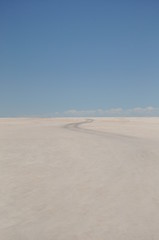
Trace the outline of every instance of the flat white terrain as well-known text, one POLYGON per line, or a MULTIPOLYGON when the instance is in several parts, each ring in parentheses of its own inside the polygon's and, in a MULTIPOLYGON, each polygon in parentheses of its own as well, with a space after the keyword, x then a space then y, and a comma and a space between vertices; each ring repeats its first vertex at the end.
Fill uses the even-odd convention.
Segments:
POLYGON ((159 118, 102 118, 86 119, 82 118, 76 119, 67 118, 63 119, 22 119, 0 119, 0 240, 159 240, 159 118))

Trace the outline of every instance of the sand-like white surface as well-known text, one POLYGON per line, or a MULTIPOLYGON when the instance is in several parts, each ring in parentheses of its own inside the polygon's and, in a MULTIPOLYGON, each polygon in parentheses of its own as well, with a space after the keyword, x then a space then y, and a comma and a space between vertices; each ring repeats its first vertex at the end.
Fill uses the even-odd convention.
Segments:
POLYGON ((101 118, 90 120, 80 119, 22 119, 0 119, 0 240, 159 240, 159 118, 101 118))

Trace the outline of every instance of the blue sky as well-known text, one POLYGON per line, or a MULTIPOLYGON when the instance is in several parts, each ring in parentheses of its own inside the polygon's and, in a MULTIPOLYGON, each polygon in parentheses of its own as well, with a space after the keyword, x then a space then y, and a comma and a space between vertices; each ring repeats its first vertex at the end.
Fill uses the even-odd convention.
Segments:
POLYGON ((94 115, 100 110, 107 111, 107 115, 112 114, 112 109, 115 109, 115 115, 120 108, 125 114, 128 110, 133 114, 133 109, 140 109, 144 112, 151 107, 151 113, 157 114, 159 103, 159 1, 155 0, 136 0, 132 1, 104 0, 22 0, 0 0, 0 98, 0 117, 17 116, 52 116, 57 115, 62 116, 69 115, 73 109, 75 115, 87 113, 91 115, 90 111, 94 111, 94 115))

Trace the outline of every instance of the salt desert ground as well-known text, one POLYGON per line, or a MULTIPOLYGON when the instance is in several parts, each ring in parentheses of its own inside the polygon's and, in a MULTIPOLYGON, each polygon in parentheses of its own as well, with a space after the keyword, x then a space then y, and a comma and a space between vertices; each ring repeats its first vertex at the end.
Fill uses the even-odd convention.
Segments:
POLYGON ((54 118, 50 119, 40 118, 0 118, 0 240, 7 240, 151 240, 159 240, 159 118, 93 118, 89 119, 81 118, 54 118))

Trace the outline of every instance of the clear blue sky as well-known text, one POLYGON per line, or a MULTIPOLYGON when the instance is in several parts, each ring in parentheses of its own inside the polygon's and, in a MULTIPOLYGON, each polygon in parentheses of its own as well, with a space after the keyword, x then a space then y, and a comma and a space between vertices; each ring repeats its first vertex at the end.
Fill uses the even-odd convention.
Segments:
POLYGON ((52 0, 0 0, 0 116, 25 116, 55 114, 54 112, 61 112, 71 109, 84 110, 97 109, 146 107, 148 106, 159 107, 159 0, 136 0, 132 1, 126 0, 52 0))

